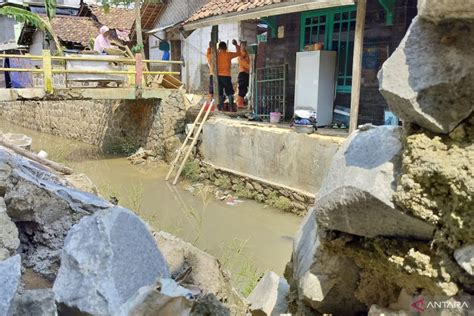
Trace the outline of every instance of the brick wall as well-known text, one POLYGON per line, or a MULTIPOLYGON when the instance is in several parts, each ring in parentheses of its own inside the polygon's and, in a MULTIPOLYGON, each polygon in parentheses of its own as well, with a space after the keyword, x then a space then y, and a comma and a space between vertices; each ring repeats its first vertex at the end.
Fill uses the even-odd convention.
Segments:
POLYGON ((287 83, 287 115, 292 116, 294 105, 295 76, 296 54, 299 50, 300 26, 300 16, 299 12, 294 14, 289 14, 277 16, 277 26, 279 27, 284 26, 284 34, 283 38, 273 38, 269 35, 267 40, 265 61, 267 66, 274 65, 279 65, 285 63, 287 64, 287 74, 288 78, 287 83))

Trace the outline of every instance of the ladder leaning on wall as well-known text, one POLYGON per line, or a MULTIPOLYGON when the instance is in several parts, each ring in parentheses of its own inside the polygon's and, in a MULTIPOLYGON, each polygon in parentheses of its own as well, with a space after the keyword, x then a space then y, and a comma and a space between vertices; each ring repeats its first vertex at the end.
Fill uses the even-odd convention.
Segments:
POLYGON ((198 139, 204 124, 208 117, 214 106, 214 98, 208 106, 203 105, 200 110, 192 126, 188 132, 186 137, 183 143, 179 149, 176 156, 171 165, 165 180, 168 181, 173 171, 178 163, 180 162, 180 164, 174 179, 173 184, 175 186, 193 149, 197 143, 198 139))

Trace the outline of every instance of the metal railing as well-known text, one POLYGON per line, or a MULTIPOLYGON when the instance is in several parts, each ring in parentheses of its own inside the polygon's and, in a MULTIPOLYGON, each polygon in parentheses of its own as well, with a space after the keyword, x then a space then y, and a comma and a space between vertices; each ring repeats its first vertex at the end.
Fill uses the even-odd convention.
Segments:
POLYGON ((255 95, 254 104, 255 114, 264 119, 269 119, 271 112, 280 112, 285 118, 286 114, 286 108, 287 102, 286 98, 287 82, 287 64, 278 65, 259 68, 256 69, 255 82, 255 95))
POLYGON ((44 88, 47 93, 53 93, 54 89, 53 84, 53 74, 80 74, 103 75, 126 75, 128 86, 133 87, 140 88, 144 80, 144 75, 179 75, 181 72, 171 71, 149 71, 147 65, 152 64, 162 64, 167 65, 178 64, 182 64, 182 61, 174 61, 152 60, 142 59, 141 54, 136 54, 134 58, 114 58, 101 55, 100 57, 91 55, 86 57, 80 56, 51 56, 50 50, 43 50, 42 55, 31 55, 27 54, 23 55, 13 54, 0 54, 0 59, 5 58, 11 58, 28 59, 34 61, 41 61, 43 68, 0 68, 0 71, 7 72, 18 72, 41 73, 43 77, 44 88), (127 66, 127 70, 80 69, 53 68, 53 62, 71 62, 69 61, 102 62, 121 64, 127 66))

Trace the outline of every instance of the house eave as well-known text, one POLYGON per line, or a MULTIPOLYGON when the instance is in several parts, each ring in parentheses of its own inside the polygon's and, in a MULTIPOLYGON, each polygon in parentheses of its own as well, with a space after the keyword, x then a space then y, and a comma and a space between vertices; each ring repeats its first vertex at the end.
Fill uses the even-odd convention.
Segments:
POLYGON ((187 23, 183 25, 184 31, 189 31, 205 27, 227 23, 233 23, 245 20, 260 19, 258 18, 265 17, 286 14, 312 10, 343 6, 350 5, 354 5, 356 1, 354 0, 315 0, 317 1, 293 2, 288 2, 265 6, 242 12, 232 12, 225 14, 210 17, 187 23))

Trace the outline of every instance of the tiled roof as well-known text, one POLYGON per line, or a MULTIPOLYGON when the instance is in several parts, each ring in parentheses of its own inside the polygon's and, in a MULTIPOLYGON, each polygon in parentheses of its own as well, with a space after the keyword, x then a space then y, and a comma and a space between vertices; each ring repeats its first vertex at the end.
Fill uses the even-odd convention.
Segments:
POLYGON ((103 8, 99 6, 93 5, 88 5, 92 13, 98 20, 101 25, 105 25, 112 29, 127 30, 131 30, 134 24, 135 20, 134 14, 133 10, 126 9, 113 7, 108 8, 110 9, 106 13, 103 8))
POLYGON ((285 2, 285 0, 211 0, 190 17, 186 22, 191 22, 210 17, 215 16, 221 15, 234 12, 242 12, 264 6, 285 2))
POLYGON ((91 38, 95 38, 99 33, 99 25, 90 17, 66 16, 55 16, 52 21, 52 26, 59 39, 65 42, 70 42, 79 43, 86 46, 91 38))

